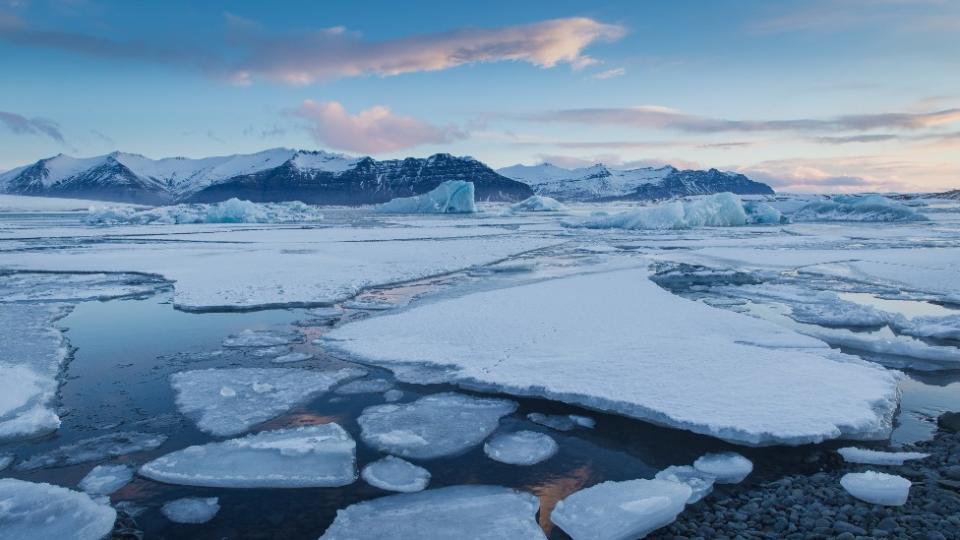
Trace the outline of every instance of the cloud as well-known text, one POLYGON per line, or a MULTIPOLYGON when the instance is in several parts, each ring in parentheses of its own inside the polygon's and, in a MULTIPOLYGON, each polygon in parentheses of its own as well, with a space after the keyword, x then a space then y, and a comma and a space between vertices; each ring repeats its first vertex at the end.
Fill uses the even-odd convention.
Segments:
POLYGON ((764 161, 750 165, 729 167, 784 191, 809 192, 920 191, 941 191, 952 186, 951 181, 960 175, 960 166, 952 163, 940 163, 932 161, 916 161, 893 156, 866 155, 830 158, 793 158, 764 161))
POLYGON ((15 113, 0 111, 0 124, 4 125, 7 129, 15 134, 30 134, 45 135, 62 144, 66 142, 64 137, 60 131, 57 123, 47 119, 39 118, 35 118, 29 119, 21 115, 15 113))
POLYGON ((396 151, 425 144, 447 143, 459 139, 465 138, 467 135, 454 126, 436 126, 411 117, 395 115, 387 106, 375 106, 352 116, 339 102, 318 102, 307 100, 293 113, 307 122, 307 129, 317 142, 332 148, 348 151, 366 153, 376 153, 396 151))
POLYGON ((800 3, 798 9, 791 8, 779 14, 765 17, 751 22, 747 25, 747 30, 760 34, 778 34, 800 32, 839 32, 857 28, 881 28, 888 30, 918 32, 956 31, 960 26, 960 13, 955 2, 936 0, 821 0, 817 2, 800 3))
POLYGON ((626 74, 626 69, 621 67, 602 71, 591 75, 591 78, 596 79, 608 79, 622 76, 626 74))

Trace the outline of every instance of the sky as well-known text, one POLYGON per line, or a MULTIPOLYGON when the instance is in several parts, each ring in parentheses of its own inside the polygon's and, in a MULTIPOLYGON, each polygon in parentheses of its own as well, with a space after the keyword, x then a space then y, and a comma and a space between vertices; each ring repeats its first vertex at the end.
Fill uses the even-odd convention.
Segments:
POLYGON ((615 167, 662 165, 739 171, 785 192, 935 191, 960 187, 960 6, 956 0, 658 1, 509 1, 460 2, 208 1, 0 0, 0 171, 61 153, 85 157, 119 150, 153 157, 226 155, 282 147, 326 150, 381 159, 447 153, 472 156, 494 167, 547 162, 570 167, 602 162, 615 167))

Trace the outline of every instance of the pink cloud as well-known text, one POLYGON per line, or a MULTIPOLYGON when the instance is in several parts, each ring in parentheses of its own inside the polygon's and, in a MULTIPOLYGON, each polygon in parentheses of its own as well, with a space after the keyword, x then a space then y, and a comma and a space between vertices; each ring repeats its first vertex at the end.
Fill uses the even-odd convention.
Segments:
POLYGON ((387 106, 375 106, 352 115, 338 101, 318 102, 307 100, 293 112, 306 121, 308 131, 317 142, 329 147, 342 150, 363 153, 376 153, 396 151, 425 144, 445 143, 464 138, 465 134, 454 126, 436 126, 412 117, 395 115, 387 106))
POLYGON ((911 191, 939 191, 956 187, 956 178, 960 177, 960 168, 957 164, 932 161, 922 161, 886 156, 852 156, 829 158, 798 158, 770 160, 743 167, 730 167, 755 179, 769 183, 779 191, 796 192, 818 192, 911 191))

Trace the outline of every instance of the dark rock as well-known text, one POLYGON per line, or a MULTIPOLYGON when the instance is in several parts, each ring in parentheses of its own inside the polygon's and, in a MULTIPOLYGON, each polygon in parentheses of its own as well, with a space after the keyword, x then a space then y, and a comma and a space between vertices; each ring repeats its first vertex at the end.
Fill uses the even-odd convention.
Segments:
POLYGON ((960 412, 946 412, 938 417, 937 422, 939 429, 952 433, 960 433, 960 412))

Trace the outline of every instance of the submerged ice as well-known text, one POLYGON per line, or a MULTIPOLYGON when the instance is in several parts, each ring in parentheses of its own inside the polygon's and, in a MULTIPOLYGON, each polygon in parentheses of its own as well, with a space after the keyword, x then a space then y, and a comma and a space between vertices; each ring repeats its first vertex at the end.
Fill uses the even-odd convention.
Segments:
POLYGON ((29 470, 53 467, 60 467, 82 463, 96 461, 110 457, 116 457, 137 452, 152 450, 161 446, 167 439, 167 435, 139 432, 117 432, 89 438, 83 439, 40 454, 35 455, 17 464, 16 468, 20 470, 29 470))
POLYGON ((116 511, 106 503, 94 500, 87 494, 44 483, 35 483, 8 478, 0 480, 0 538, 5 540, 38 539, 100 540, 112 530, 116 519, 116 511))
POLYGON ((164 504, 161 509, 162 514, 172 522, 184 524, 201 524, 212 520, 220 509, 219 500, 217 497, 205 498, 188 497, 175 500, 164 504))
POLYGON ((418 492, 426 488, 431 478, 429 471, 404 460, 393 456, 386 456, 385 458, 369 464, 362 469, 361 476, 366 482, 373 486, 387 491, 406 492, 418 492))
POLYGON ((425 213, 429 214, 438 213, 472 213, 477 211, 474 196, 474 184, 471 182, 455 180, 449 180, 443 182, 427 193, 410 197, 393 199, 377 207, 377 212, 388 213, 425 213))
POLYGON ((78 487, 85 492, 93 496, 108 495, 118 490, 130 482, 133 477, 133 472, 127 465, 97 465, 79 482, 78 487))
POLYGON ((691 493, 686 504, 693 504, 699 501, 712 492, 717 477, 701 471, 691 466, 671 466, 656 473, 655 479, 675 482, 685 484, 691 489, 691 493))

